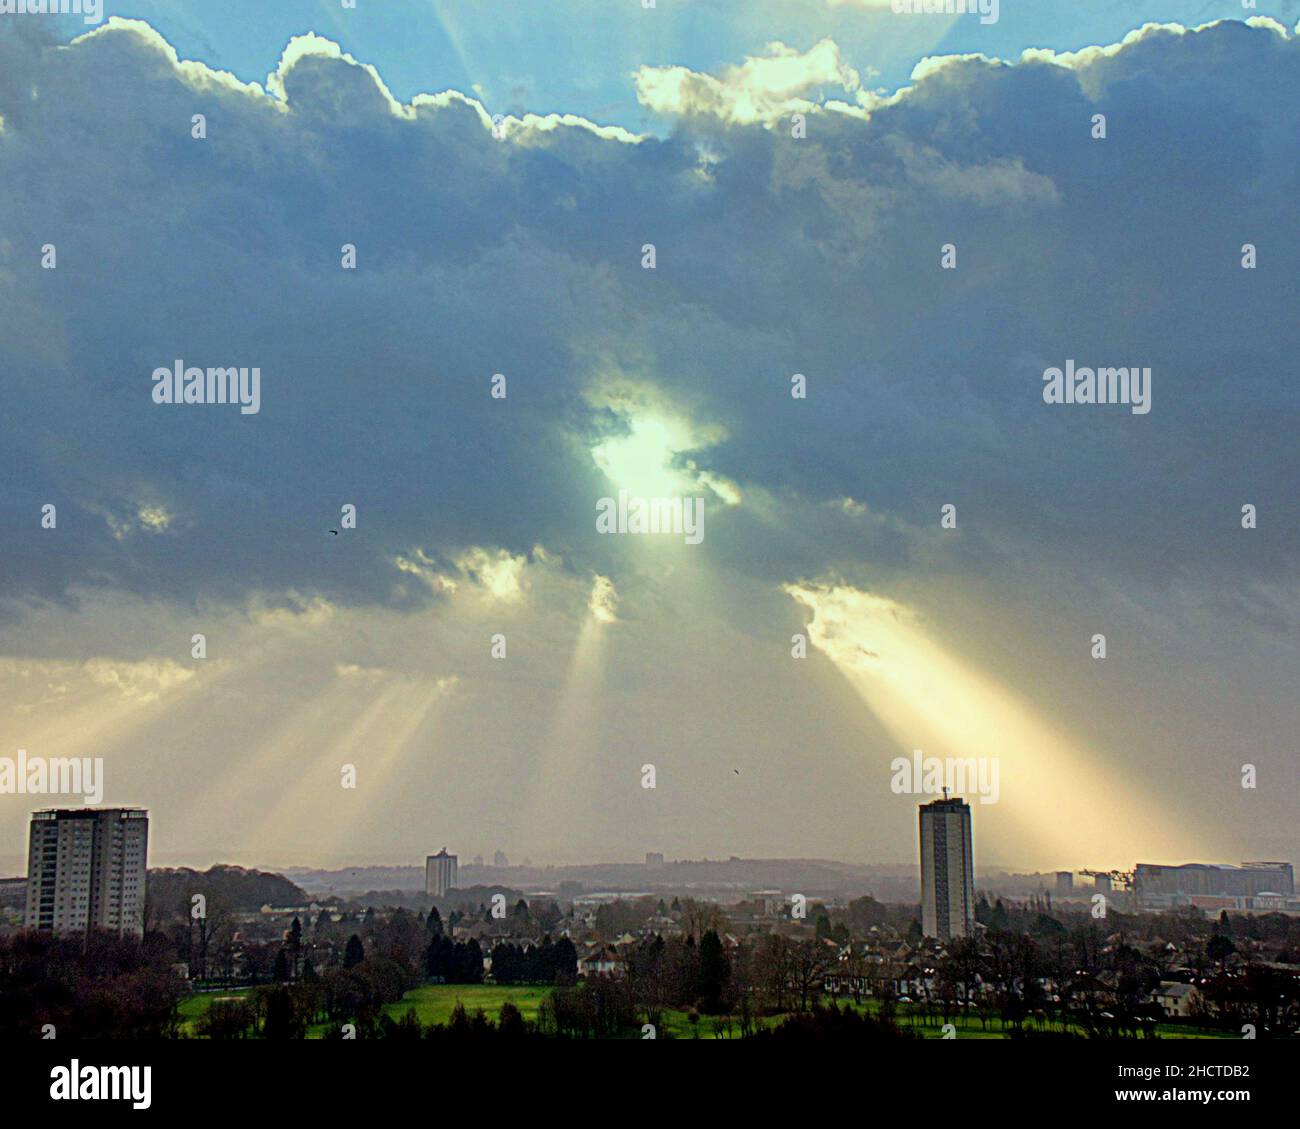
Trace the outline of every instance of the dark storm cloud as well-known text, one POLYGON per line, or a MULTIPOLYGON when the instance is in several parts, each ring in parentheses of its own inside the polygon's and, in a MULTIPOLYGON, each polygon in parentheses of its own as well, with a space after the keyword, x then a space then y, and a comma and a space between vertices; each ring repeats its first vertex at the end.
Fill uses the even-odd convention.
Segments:
POLYGON ((586 452, 620 423, 582 397, 605 368, 655 385, 698 424, 725 427, 727 439, 691 454, 698 464, 776 502, 773 521, 743 505, 712 517, 705 547, 716 562, 776 581, 869 560, 881 574, 951 567, 979 577, 1026 558, 1124 578, 1200 581, 1220 591, 1294 581, 1297 478, 1294 287, 1300 256, 1295 235, 1298 47, 1269 28, 1222 25, 1191 34, 1150 31, 1116 52, 1060 64, 959 61, 928 71, 905 97, 862 117, 816 112, 799 140, 783 117, 768 127, 685 112, 671 138, 627 143, 579 126, 518 129, 499 142, 474 107, 454 98, 399 114, 371 72, 341 59, 306 54, 284 70, 284 101, 177 66, 158 38, 135 27, 111 27, 66 49, 0 32, 0 366, 5 374, 4 597, 62 599, 80 585, 186 600, 241 600, 253 590, 319 592, 338 602, 420 600, 392 561, 417 547, 435 556, 473 545, 558 551, 571 567, 623 577, 635 556, 594 533, 594 500, 610 490, 586 452), (1153 409, 1045 405, 1040 397, 1044 367, 1077 364, 1151 367, 1153 409), (177 360, 196 366, 259 366, 262 410, 153 404, 150 373, 177 360), (938 508, 956 503, 963 537, 935 554, 938 508), (343 503, 358 505, 357 536, 331 539, 343 503), (1241 503, 1260 507, 1260 530, 1242 538, 1241 503), (57 534, 38 528, 44 502, 59 505, 57 534), (1241 270, 1240 246, 1259 246, 1259 270, 1241 270), (357 245, 359 270, 339 269, 342 244, 357 245), (808 400, 789 397, 793 372, 809 376, 808 400), (507 374, 508 400, 489 398, 492 373, 507 374), (958 270, 939 269, 942 244, 958 246, 958 270), (58 270, 39 269, 44 243, 58 246, 58 270), (1095 112, 1108 115, 1107 140, 1089 137, 1095 112), (657 245, 658 269, 640 269, 644 242, 657 245), (190 138, 192 114, 207 115, 208 139, 190 138))

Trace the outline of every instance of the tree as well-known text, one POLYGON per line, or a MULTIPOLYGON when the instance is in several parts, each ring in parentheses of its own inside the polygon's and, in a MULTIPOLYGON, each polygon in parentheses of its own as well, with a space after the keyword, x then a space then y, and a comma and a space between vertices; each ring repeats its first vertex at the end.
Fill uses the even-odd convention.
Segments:
POLYGON ((657 1028, 661 1026, 663 1011, 675 1002, 671 997, 670 977, 667 972, 666 946, 662 937, 656 935, 636 946, 629 955, 627 963, 626 979, 636 1007, 641 1011, 645 1022, 657 1028))
POLYGON ((886 1041, 915 1038, 916 1036, 903 1032, 887 1017, 874 1018, 846 1006, 842 1011, 836 1007, 825 1008, 815 1005, 810 1013, 786 1017, 778 1027, 758 1030, 753 1037, 763 1041, 801 1039, 825 1040, 830 1036, 840 1043, 858 1041, 886 1041))
POLYGON ((866 934, 871 928, 884 925, 888 918, 888 912, 885 906, 869 895, 851 901, 847 908, 847 918, 850 929, 859 934, 866 934))
POLYGON ((351 969, 362 963, 365 958, 364 947, 360 938, 357 934, 352 934, 346 945, 343 964, 345 969, 351 969))
POLYGON ((687 899, 681 910, 683 914, 682 927, 687 936, 700 938, 708 929, 720 933, 728 929, 728 923, 721 909, 716 903, 696 901, 695 899, 687 899))
POLYGON ((1001 899, 997 899, 990 920, 990 929, 1005 931, 1009 928, 1009 914, 1001 899))
POLYGON ((701 1009, 707 1014, 717 1014, 724 1011, 729 1000, 731 971, 730 963, 724 951, 720 938, 715 930, 709 930, 703 934, 700 945, 700 991, 701 1009))
POLYGON ((553 956, 554 970, 554 982, 561 985, 571 985, 576 982, 577 974, 577 955, 576 948, 571 940, 567 937, 562 937, 555 943, 553 956))
POLYGON ((800 1000, 800 1010, 807 1010, 811 1001, 815 1002, 821 996, 821 987, 827 971, 826 947, 816 940, 805 940, 794 945, 791 950, 790 981, 800 1000))
POLYGON ((429 914, 425 922, 426 931, 432 936, 436 937, 444 935, 444 928, 441 916, 436 905, 431 907, 429 914))
POLYGON ((498 1031, 501 1036, 513 1038, 524 1037, 528 1032, 522 1014, 516 1005, 506 1000, 502 1005, 498 1017, 498 1031))
POLYGON ((1230 938, 1220 933, 1210 938, 1206 946, 1207 956, 1222 967, 1230 956, 1236 952, 1236 947, 1230 938))
POLYGON ((752 948, 738 948, 732 970, 732 980, 734 1005, 738 1012, 741 1037, 746 1037, 754 1031, 755 996, 759 988, 756 953, 752 948))
POLYGON ((262 999, 263 1015, 262 1033, 264 1038, 271 1040, 302 1039, 305 1035, 306 1024, 296 1005, 293 990, 285 984, 258 990, 264 994, 262 999))
POLYGON ((948 959, 945 963, 944 970, 951 983, 960 989, 961 999, 968 1003, 971 999, 973 990, 982 969, 982 959, 978 942, 974 937, 963 937, 952 940, 948 948, 948 959))
POLYGON ((755 955, 755 979, 762 988, 771 1006, 782 1013, 786 1010, 787 997, 792 981, 792 943, 786 938, 778 934, 767 934, 761 940, 755 955))
POLYGON ((252 1025, 254 1017, 252 1008, 243 998, 215 998, 198 1022, 197 1029, 200 1034, 208 1038, 221 1040, 243 1038, 248 1028, 252 1025))

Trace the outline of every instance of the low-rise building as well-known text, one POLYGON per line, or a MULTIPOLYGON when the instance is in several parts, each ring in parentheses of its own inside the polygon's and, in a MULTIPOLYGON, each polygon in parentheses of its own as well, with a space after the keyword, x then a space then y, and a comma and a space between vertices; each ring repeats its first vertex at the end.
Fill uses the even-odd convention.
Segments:
POLYGON ((1195 1004, 1199 999, 1200 993, 1194 985, 1180 982, 1162 982, 1152 995, 1153 1001, 1160 1006, 1168 1017, 1186 1018, 1191 1014, 1195 1004))

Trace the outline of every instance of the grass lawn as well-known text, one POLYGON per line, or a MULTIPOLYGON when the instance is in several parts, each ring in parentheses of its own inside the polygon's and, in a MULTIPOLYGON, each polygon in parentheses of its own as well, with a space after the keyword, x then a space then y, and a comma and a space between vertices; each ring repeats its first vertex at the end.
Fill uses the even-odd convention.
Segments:
POLYGON ((465 985, 428 984, 416 988, 406 993, 400 1001, 384 1006, 384 1012, 397 1021, 413 1006, 422 1025, 447 1024, 456 1005, 460 1001, 471 1016, 480 1008, 488 1018, 495 1022, 502 1004, 508 1001, 517 1007, 526 1021, 535 1021, 540 1003, 554 990, 548 986, 501 986, 488 984, 465 985))
POLYGON ((234 988, 211 992, 198 993, 190 996, 181 1001, 177 1009, 182 1023, 182 1030, 185 1035, 192 1037, 197 1035, 196 1027, 198 1022, 207 1011, 213 1001, 220 998, 241 997, 248 995, 252 990, 251 988, 234 988))
MULTIPOLYGON (((480 1008, 494 1023, 504 1001, 513 1003, 527 1021, 536 1021, 539 1006, 553 989, 548 986, 522 986, 425 984, 410 990, 400 1001, 384 1006, 384 1012, 397 1021, 412 1007, 422 1025, 447 1024, 458 1001, 470 1015, 480 1008)), ((720 1017, 702 1016, 693 1024, 684 1010, 666 1010, 658 1037, 685 1039, 709 1039, 729 1037, 719 1031, 720 1017)), ((181 1002, 179 1012, 185 1034, 195 1036, 198 1021, 215 999, 245 995, 253 989, 242 988, 194 995, 181 1002)), ((999 1018, 990 1018, 986 1028, 974 1014, 950 1016, 958 1039, 1004 1039, 1008 1037, 999 1018)), ((912 1015, 908 1004, 896 1005, 895 1021, 905 1030, 912 1030, 926 1039, 942 1039, 942 1020, 928 1024, 922 1014, 912 1015)), ((1155 1029, 1160 1039, 1236 1038, 1231 1034, 1161 1022, 1155 1029)), ((773 1026, 781 1023, 782 1015, 755 1019, 755 1026, 773 1026)), ((321 1038, 327 1029, 323 1023, 308 1028, 308 1038, 321 1038)), ((868 1000, 861 1006, 873 1015, 879 1008, 878 1001, 868 1000)), ((733 1019, 729 1038, 739 1038, 739 1023, 733 1019)), ((839 999, 840 1006, 854 1006, 851 999, 839 999)))
MULTIPOLYGON (((685 1011, 667 1011, 663 1020, 663 1034, 676 1038, 693 1039, 726 1038, 726 1034, 715 1034, 715 1026, 720 1017, 700 1016, 697 1024, 691 1024, 685 1011)), ((993 1017, 984 1026, 974 1014, 951 1016, 949 1020, 955 1026, 957 1039, 1005 1040, 1009 1037, 1000 1018, 993 1017)), ((943 1039, 942 1018, 928 1024, 922 1012, 913 1016, 908 1005, 896 1005, 895 1021, 902 1030, 913 1032, 926 1039, 943 1039)), ((1159 1039, 1194 1039, 1237 1038, 1230 1033, 1205 1030, 1177 1024, 1161 1023, 1155 1028, 1159 1039)), ((879 1009, 879 1001, 867 1000, 859 1007, 850 999, 840 998, 837 1002, 841 1008, 847 1006, 875 1014, 879 1009)), ((755 1026, 777 1026, 786 1016, 778 1015, 756 1019, 755 1026)), ((739 1038, 739 1024, 733 1019, 730 1037, 739 1038)), ((828 1006, 833 1002, 829 996, 822 998, 822 1004, 828 1006)), ((1073 1025, 1068 1029, 1077 1034, 1082 1034, 1082 1030, 1073 1025)), ((1026 1024, 1027 1030, 1034 1030, 1033 1024, 1026 1024)))
MULTIPOLYGON (((1000 1039, 1008 1038, 1001 1019, 995 1016, 989 1019, 986 1027, 975 1014, 953 1015, 949 1019, 956 1029, 956 1038, 1000 1039)), ((942 1018, 938 1016, 933 1024, 927 1024, 925 1014, 919 1013, 913 1016, 908 1005, 896 1005, 895 1022, 905 1030, 913 1030, 924 1038, 942 1039, 942 1018)), ((1191 1027, 1180 1024, 1158 1023, 1155 1030, 1159 1039, 1194 1039, 1237 1038, 1230 1033, 1191 1027)), ((869 1013, 875 1013, 879 1007, 878 1001, 869 1000, 863 1005, 869 1013)), ((1082 1034, 1082 1029, 1071 1023, 1066 1029, 1073 1033, 1082 1034)), ((1026 1022, 1025 1029, 1032 1032, 1038 1029, 1032 1022, 1026 1022)), ((1049 1030, 1057 1032, 1062 1028, 1054 1024, 1049 1030)))

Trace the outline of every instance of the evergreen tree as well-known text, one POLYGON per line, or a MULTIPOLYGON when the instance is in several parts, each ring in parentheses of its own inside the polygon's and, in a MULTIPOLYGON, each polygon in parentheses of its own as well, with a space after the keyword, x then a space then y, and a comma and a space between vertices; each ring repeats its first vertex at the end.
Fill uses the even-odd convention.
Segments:
POLYGON ((1209 939, 1206 948, 1207 957, 1218 963, 1223 964, 1236 950, 1235 946, 1231 939, 1221 934, 1216 934, 1209 939))
POLYGON ((572 941, 566 937, 562 937, 555 943, 553 960, 554 974, 552 982, 564 985, 570 985, 576 982, 577 974, 577 956, 576 949, 572 941))
POLYGON ((997 930, 1005 931, 1009 928, 1010 920, 1007 910, 1000 898, 996 900, 990 921, 990 928, 997 930))
POLYGON ((432 936, 442 936, 444 932, 443 921, 436 905, 431 907, 429 914, 425 922, 426 931, 432 936))
POLYGON ((507 1001, 502 1004, 498 1018, 498 1032, 502 1037, 516 1038, 523 1037, 528 1033, 521 1011, 512 1003, 507 1001))
POLYGON ((704 933, 699 946, 700 958, 700 987, 701 1009, 707 1014, 717 1014, 723 1011, 730 984, 731 968, 717 932, 711 929, 704 933))

